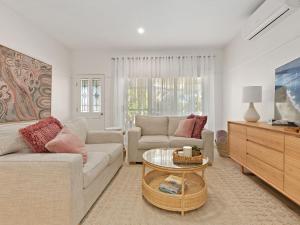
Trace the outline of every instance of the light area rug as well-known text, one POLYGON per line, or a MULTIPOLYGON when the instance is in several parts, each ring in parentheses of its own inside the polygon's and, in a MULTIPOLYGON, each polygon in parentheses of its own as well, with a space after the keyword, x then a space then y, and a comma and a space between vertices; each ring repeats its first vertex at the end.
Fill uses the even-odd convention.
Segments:
POLYGON ((205 174, 208 187, 208 201, 204 206, 196 210, 188 212, 183 217, 179 213, 166 211, 155 207, 148 203, 142 196, 141 185, 142 165, 127 165, 126 162, 104 192, 96 202, 81 224, 84 225, 257 225, 300 225, 300 207, 293 203, 255 176, 243 175, 240 171, 240 167, 230 159, 216 157, 215 163, 207 169, 205 174))

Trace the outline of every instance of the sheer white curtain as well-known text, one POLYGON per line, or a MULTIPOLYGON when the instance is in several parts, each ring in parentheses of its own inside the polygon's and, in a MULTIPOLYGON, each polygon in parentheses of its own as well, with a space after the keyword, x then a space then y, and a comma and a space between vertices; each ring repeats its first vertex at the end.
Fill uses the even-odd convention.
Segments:
POLYGON ((215 116, 214 113, 214 93, 215 57, 211 55, 205 56, 180 56, 146 57, 117 57, 112 59, 113 89, 113 121, 114 125, 126 127, 131 124, 136 114, 153 115, 186 115, 192 113, 208 115, 208 127, 213 129, 215 116))

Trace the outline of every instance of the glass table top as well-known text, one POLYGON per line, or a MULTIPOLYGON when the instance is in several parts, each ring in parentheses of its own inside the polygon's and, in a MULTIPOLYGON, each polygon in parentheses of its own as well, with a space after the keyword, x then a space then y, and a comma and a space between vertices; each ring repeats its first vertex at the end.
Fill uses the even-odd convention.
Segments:
POLYGON ((173 151, 176 149, 172 149, 168 148, 170 149, 154 149, 146 151, 143 155, 143 160, 147 162, 157 166, 175 169, 180 169, 197 168, 205 166, 208 164, 208 158, 206 157, 203 158, 203 160, 202 164, 175 164, 173 161, 173 151))

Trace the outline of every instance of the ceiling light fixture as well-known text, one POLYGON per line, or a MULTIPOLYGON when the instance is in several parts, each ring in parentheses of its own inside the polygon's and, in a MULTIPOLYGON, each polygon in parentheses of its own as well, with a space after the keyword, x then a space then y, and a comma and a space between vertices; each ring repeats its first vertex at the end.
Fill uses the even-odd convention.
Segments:
POLYGON ((145 31, 143 27, 141 27, 137 29, 137 32, 140 34, 144 34, 145 31))

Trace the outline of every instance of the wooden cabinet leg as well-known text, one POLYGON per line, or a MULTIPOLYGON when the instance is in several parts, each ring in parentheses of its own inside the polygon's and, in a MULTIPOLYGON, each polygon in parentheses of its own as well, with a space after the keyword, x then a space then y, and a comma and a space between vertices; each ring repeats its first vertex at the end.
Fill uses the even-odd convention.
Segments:
POLYGON ((241 164, 241 170, 242 174, 246 174, 245 171, 244 165, 243 167, 241 164))
POLYGON ((242 174, 247 175, 254 175, 252 172, 247 170, 247 173, 245 167, 241 165, 241 170, 242 174))

